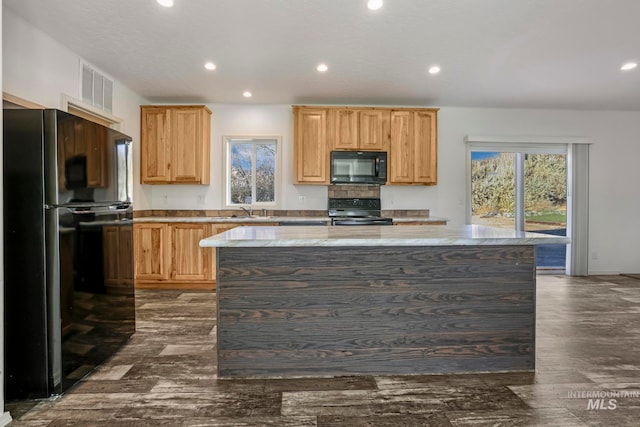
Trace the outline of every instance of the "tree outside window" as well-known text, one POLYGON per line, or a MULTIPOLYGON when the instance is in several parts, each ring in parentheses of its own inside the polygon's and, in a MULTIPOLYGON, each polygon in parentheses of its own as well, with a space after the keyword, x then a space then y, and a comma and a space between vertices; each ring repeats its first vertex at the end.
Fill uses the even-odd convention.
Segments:
POLYGON ((229 164, 228 171, 228 195, 227 199, 229 205, 273 205, 276 201, 277 139, 262 139, 258 138, 252 139, 228 138, 227 143, 229 164))

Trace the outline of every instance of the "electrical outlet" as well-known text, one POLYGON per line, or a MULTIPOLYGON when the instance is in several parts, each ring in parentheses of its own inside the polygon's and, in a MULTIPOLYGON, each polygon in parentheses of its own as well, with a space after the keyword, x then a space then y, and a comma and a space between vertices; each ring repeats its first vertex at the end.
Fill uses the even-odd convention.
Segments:
POLYGON ((302 195, 299 195, 298 197, 298 201, 301 205, 302 204, 306 201, 306 196, 302 195))
POLYGON ((203 195, 198 195, 197 198, 197 204, 202 205, 206 204, 205 203, 205 196, 203 195))
POLYGON ((165 206, 168 205, 168 195, 163 195, 163 198, 162 196, 163 203, 165 206))

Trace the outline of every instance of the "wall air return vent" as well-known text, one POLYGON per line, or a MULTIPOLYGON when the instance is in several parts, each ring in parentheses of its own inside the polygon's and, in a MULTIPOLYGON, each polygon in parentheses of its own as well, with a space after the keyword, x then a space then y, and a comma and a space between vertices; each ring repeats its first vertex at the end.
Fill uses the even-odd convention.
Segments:
POLYGON ((112 113, 113 93, 113 80, 107 77, 84 62, 82 65, 81 86, 81 98, 83 102, 87 104, 108 112, 112 113))

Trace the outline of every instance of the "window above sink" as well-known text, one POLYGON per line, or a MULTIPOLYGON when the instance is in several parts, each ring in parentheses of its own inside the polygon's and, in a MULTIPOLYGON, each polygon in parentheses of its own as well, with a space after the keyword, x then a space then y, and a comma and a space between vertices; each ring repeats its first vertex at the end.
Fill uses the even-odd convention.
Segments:
MULTIPOLYGON (((279 196, 281 161, 281 136, 224 136, 225 162, 225 205, 229 208, 236 208, 256 211, 258 214, 262 209, 278 207, 279 202, 279 196)), ((251 216, 247 213, 239 212, 239 216, 251 216)))

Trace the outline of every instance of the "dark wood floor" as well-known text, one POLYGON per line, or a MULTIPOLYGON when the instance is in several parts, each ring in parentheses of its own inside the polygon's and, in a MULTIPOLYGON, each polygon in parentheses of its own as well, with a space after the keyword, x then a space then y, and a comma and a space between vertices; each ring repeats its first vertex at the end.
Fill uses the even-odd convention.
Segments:
POLYGON ((640 277, 608 276, 573 278, 561 276, 538 276, 536 373, 427 376, 374 376, 304 379, 244 380, 220 380, 216 378, 215 333, 215 301, 213 293, 200 291, 163 291, 141 290, 137 293, 137 332, 125 348, 71 391, 57 399, 26 402, 6 402, 13 418, 12 426, 392 426, 638 426, 640 416, 640 277), (604 400, 589 399, 589 394, 604 400))

